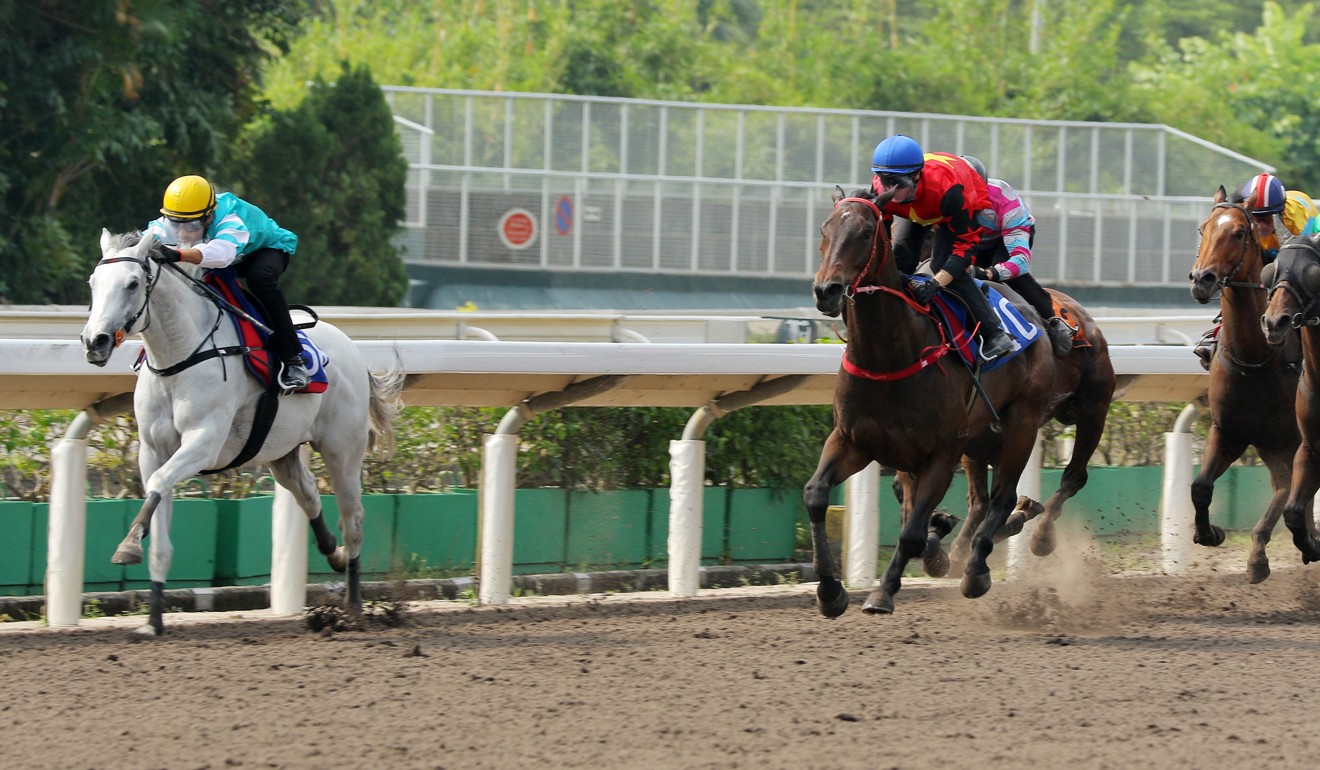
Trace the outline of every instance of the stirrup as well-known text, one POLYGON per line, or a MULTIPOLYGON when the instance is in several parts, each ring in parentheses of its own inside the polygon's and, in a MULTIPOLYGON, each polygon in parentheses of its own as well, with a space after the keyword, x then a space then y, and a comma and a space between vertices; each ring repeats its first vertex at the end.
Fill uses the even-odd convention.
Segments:
POLYGON ((1050 318, 1046 323, 1046 333, 1050 340, 1055 356, 1059 358, 1066 357, 1071 351, 1073 347, 1075 330, 1071 327, 1061 318, 1056 316, 1050 318))
POLYGON ((300 355, 293 364, 293 358, 288 362, 283 362, 277 378, 277 384, 285 395, 304 390, 310 382, 310 376, 300 355))

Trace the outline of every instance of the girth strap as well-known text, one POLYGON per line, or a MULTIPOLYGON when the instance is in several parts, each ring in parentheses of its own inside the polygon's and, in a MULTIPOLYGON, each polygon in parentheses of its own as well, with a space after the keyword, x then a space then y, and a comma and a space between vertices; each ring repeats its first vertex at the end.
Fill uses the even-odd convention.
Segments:
POLYGON ((264 391, 257 402, 251 432, 245 444, 234 459, 227 465, 221 468, 201 471, 199 475, 210 475, 239 466, 248 461, 257 454, 265 440, 278 414, 280 390, 277 383, 273 381, 271 386, 264 391))

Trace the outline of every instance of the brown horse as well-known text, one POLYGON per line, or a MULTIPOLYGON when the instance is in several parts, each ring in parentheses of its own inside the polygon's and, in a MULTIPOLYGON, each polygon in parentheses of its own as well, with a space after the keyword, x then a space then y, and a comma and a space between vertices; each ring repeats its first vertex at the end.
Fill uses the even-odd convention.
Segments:
MULTIPOLYGON (((1073 348, 1065 358, 1057 360, 1053 394, 1047 419, 1051 418, 1064 425, 1075 425, 1075 440, 1072 454, 1055 491, 1043 506, 1023 497, 995 536, 996 542, 1019 533, 1026 522, 1044 512, 1032 536, 1030 548, 1037 556, 1046 556, 1054 551, 1056 544, 1054 523, 1061 514, 1064 503, 1084 487, 1088 478, 1087 465, 1102 437, 1116 381, 1105 338, 1090 314, 1070 296, 1052 289, 1047 290, 1067 321, 1078 330, 1073 348)), ((962 564, 971 545, 971 538, 984 517, 988 506, 987 465, 996 464, 1001 447, 997 435, 990 431, 969 443, 963 461, 968 487, 968 519, 951 545, 950 558, 954 564, 962 564)), ((1007 287, 1000 287, 1001 293, 1009 293, 1007 287)))
POLYGON ((1320 560, 1320 542, 1316 539, 1310 504, 1320 486, 1320 402, 1320 328, 1320 311, 1316 308, 1320 297, 1320 237, 1296 238, 1281 248, 1269 290, 1269 302, 1260 321, 1270 344, 1278 346, 1287 343, 1293 329, 1300 329, 1303 358, 1302 372, 1295 402, 1296 419, 1300 434, 1292 465, 1291 482, 1282 516, 1302 556, 1303 564, 1320 560))
MULTIPOLYGON (((988 398, 999 418, 994 482, 986 521, 974 535, 962 582, 962 593, 970 599, 984 595, 992 585, 988 561, 995 535, 1015 506, 1017 482, 1034 447, 1037 430, 1049 413, 1056 368, 1049 344, 1031 344, 1015 358, 980 379, 986 398, 978 398, 972 373, 948 353, 951 347, 930 314, 904 294, 903 278, 894 265, 880 210, 892 193, 875 197, 867 190, 848 198, 836 187, 834 208, 821 227, 821 261, 813 286, 817 308, 830 317, 845 316, 848 340, 834 398, 834 427, 824 445, 817 470, 804 488, 804 500, 811 522, 814 563, 820 582, 817 591, 818 608, 829 618, 845 613, 849 598, 837 576, 825 526, 829 490, 873 461, 908 474, 903 497, 902 528, 897 548, 880 582, 862 606, 867 613, 890 613, 905 565, 917 556, 933 559, 940 550, 939 539, 949 531, 948 517, 932 519, 933 509, 945 494, 961 457, 992 427, 992 415, 985 402, 988 398)), ((1034 310, 1022 302, 1019 307, 1027 318, 1039 321, 1034 310)))
POLYGON ((1215 482, 1250 446, 1254 446, 1269 471, 1274 494, 1253 532, 1247 566, 1250 583, 1259 583, 1271 575, 1265 548, 1284 508, 1293 466, 1293 456, 1300 441, 1294 404, 1299 376, 1283 346, 1270 346, 1260 322, 1268 301, 1261 274, 1266 269, 1252 218, 1244 207, 1227 202, 1225 189, 1220 185, 1214 197, 1214 207, 1200 226, 1201 240, 1195 264, 1189 275, 1192 297, 1206 305, 1219 292, 1222 324, 1210 371, 1208 398, 1212 418, 1199 474, 1190 486, 1195 515, 1194 542, 1204 546, 1217 547, 1224 541, 1224 529, 1210 523, 1209 512, 1215 482))

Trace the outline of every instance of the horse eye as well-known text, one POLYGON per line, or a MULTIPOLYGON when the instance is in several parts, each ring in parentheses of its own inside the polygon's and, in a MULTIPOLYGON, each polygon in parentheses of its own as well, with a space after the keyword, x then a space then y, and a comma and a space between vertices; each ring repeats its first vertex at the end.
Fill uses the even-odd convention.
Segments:
POLYGON ((131 279, 126 288, 126 289, 130 291, 137 289, 139 285, 139 281, 136 279, 131 279))

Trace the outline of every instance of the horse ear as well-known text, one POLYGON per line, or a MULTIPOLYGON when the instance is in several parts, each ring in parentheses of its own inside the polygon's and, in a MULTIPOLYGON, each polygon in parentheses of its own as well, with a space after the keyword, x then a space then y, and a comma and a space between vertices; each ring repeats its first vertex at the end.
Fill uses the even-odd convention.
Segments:
POLYGON ((1216 204, 1223 203, 1227 198, 1227 191, 1221 183, 1218 188, 1214 196, 1214 201, 1216 204))
POLYGON ((103 253, 106 253, 109 248, 111 241, 111 234, 108 229, 103 228, 101 232, 100 241, 100 247, 103 253))
POLYGON ((136 255, 140 258, 146 258, 150 253, 152 248, 156 242, 154 235, 147 233, 142 235, 135 251, 136 255))
POLYGON ((832 203, 837 205, 839 201, 846 197, 844 191, 837 183, 832 194, 832 203))

